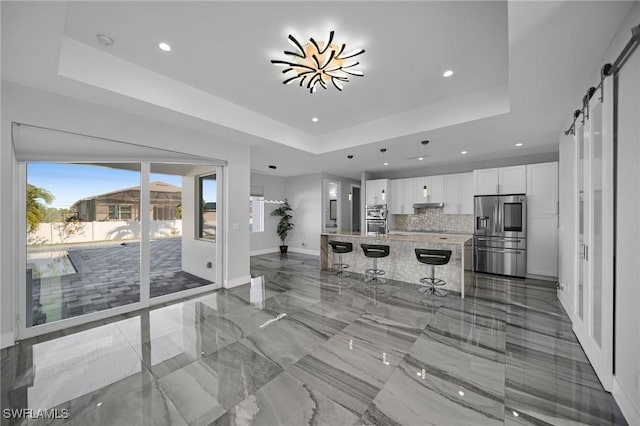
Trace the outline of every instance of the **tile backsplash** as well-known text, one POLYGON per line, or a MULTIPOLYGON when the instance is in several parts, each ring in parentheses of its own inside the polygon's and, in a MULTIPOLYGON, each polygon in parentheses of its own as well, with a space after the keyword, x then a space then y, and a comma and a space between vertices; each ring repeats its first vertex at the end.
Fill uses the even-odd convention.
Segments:
POLYGON ((467 233, 473 234, 473 215, 463 214, 444 214, 443 209, 420 209, 417 214, 403 215, 393 215, 394 221, 393 230, 402 231, 425 231, 436 230, 467 233))

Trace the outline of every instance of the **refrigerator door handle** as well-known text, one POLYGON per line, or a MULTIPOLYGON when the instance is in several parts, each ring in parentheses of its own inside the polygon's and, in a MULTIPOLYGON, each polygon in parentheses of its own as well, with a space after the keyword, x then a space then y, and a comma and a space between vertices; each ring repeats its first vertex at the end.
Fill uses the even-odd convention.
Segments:
POLYGON ((500 249, 490 248, 476 247, 476 250, 481 251, 491 252, 500 253, 512 253, 519 254, 523 251, 519 249, 500 249))

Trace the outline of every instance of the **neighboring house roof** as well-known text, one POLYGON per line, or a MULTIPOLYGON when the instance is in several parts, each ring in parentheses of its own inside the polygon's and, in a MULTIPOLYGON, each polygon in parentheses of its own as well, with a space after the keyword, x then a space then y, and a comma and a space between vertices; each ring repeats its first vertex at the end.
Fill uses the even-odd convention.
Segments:
MULTIPOLYGON (((74 205, 82 201, 97 199, 108 202, 120 203, 130 201, 130 202, 139 201, 140 197, 140 186, 136 186, 83 198, 77 201, 74 205)), ((175 186, 164 182, 157 181, 150 183, 150 199, 152 202, 165 201, 171 201, 173 202, 181 200, 181 188, 175 186)))

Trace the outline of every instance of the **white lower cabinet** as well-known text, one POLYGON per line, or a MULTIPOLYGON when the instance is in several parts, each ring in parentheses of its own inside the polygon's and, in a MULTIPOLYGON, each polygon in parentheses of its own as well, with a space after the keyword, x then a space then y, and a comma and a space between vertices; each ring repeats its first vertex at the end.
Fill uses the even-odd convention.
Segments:
POLYGON ((528 218, 527 241, 527 275, 538 275, 548 277, 557 277, 558 273, 558 232, 556 216, 535 216, 528 218))

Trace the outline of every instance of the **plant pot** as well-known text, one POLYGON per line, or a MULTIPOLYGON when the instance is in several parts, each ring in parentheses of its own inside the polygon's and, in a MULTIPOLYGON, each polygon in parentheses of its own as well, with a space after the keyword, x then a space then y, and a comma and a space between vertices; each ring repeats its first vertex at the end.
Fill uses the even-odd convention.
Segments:
POLYGON ((288 246, 286 245, 281 245, 280 247, 279 245, 280 251, 280 253, 283 254, 287 254, 288 246))

